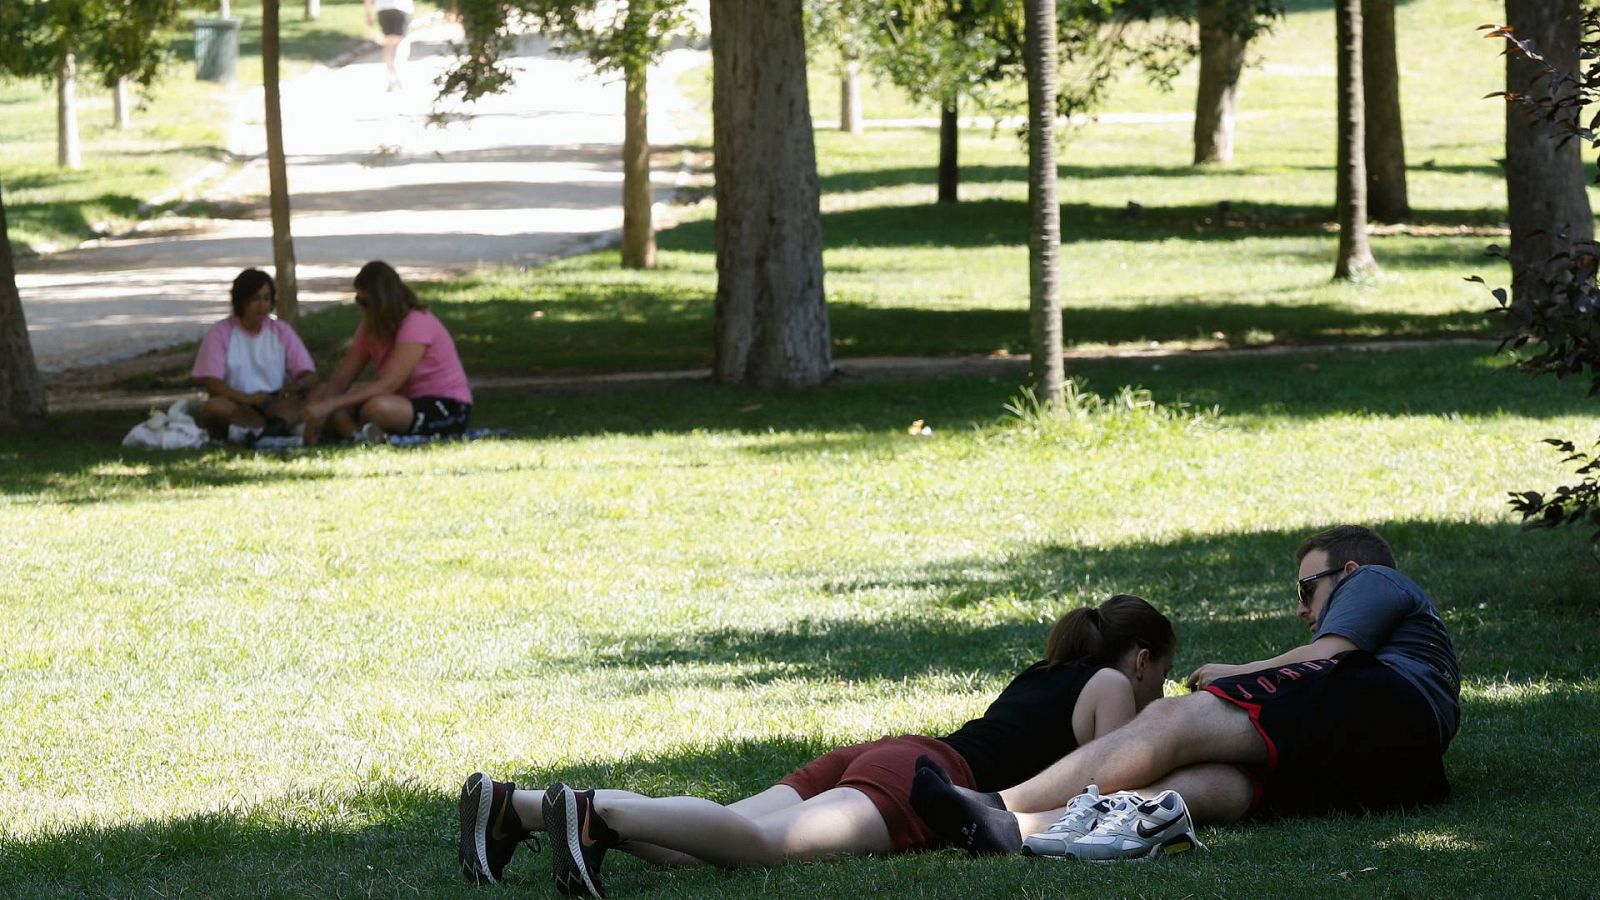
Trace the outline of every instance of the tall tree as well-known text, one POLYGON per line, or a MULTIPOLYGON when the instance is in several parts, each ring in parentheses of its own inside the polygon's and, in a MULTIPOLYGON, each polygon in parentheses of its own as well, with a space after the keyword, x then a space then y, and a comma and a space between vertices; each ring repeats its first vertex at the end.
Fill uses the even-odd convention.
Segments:
POLYGON ((0 4, 7 8, 5 71, 18 77, 46 79, 54 84, 57 97, 58 164, 74 170, 82 165, 77 108, 77 85, 84 72, 92 72, 108 87, 115 85, 119 76, 128 76, 142 85, 150 84, 168 53, 168 32, 178 16, 178 0, 54 0, 42 3, 19 3, 9 0, 0 4))
POLYGON ((57 110, 58 166, 75 170, 82 167, 82 153, 77 111, 77 76, 78 70, 76 54, 70 50, 65 50, 57 60, 57 110))
POLYGON ((823 288, 819 190, 807 89, 801 0, 710 0, 718 283, 715 310, 715 376, 719 382, 792 387, 817 386, 832 373, 831 341, 823 288))
POLYGON ((32 350, 16 280, 13 256, 6 236, 7 228, 3 192, 0 192, 0 430, 36 428, 44 422, 47 408, 45 391, 32 350))
MULTIPOLYGON (((1200 62, 1196 99, 1193 160, 1196 165, 1229 163, 1233 159, 1235 119, 1241 92, 1240 83, 1249 43, 1269 29, 1272 21, 1283 14, 1282 0, 1196 0, 1192 13, 1197 24, 1200 62)), ((1147 7, 1139 11, 1146 17, 1168 14, 1186 15, 1189 11, 1174 7, 1168 0, 1138 0, 1147 7)))
POLYGON ((1027 0, 1026 23, 1029 125, 1030 291, 1032 377, 1036 398, 1054 408, 1062 402, 1064 386, 1062 315, 1059 287, 1060 212, 1056 194, 1057 176, 1054 128, 1056 105, 1056 0, 1027 0))
POLYGON ((916 100, 935 102, 940 110, 939 149, 937 168, 938 202, 951 204, 959 199, 959 110, 964 104, 972 109, 999 113, 1008 104, 1001 84, 1022 74, 1021 8, 1018 0, 884 0, 878 33, 880 45, 873 58, 877 67, 916 100))
POLYGON ((805 0, 805 16, 808 46, 814 50, 826 47, 833 49, 837 55, 840 84, 840 130, 853 135, 865 131, 861 92, 862 61, 875 49, 873 30, 882 16, 882 4, 876 0, 805 0))
POLYGON ((282 111, 279 73, 280 51, 279 42, 280 0, 262 0, 262 58, 269 182, 269 202, 272 224, 272 237, 277 293, 276 314, 291 323, 298 320, 298 300, 295 253, 292 234, 286 155, 283 139, 282 111))
POLYGON ((1576 73, 1580 67, 1579 42, 1581 37, 1579 0, 1506 0, 1506 15, 1511 37, 1523 50, 1506 56, 1506 93, 1512 99, 1526 98, 1537 103, 1508 103, 1506 109, 1506 171, 1514 297, 1549 292, 1536 276, 1550 260, 1568 254, 1575 245, 1591 242, 1594 233, 1579 142, 1567 137, 1577 132, 1579 109, 1573 80, 1550 73, 1576 73))
POLYGON ((1365 134, 1364 151, 1366 167, 1368 211, 1373 218, 1386 222, 1400 222, 1410 217, 1405 161, 1395 23, 1395 0, 1362 0, 1362 49, 1365 114, 1365 134))
POLYGON ((1194 164, 1223 163, 1232 162, 1235 113, 1239 95, 1239 83, 1245 60, 1247 39, 1231 26, 1230 0, 1199 0, 1197 15, 1200 60, 1194 128, 1194 164))
POLYGON ((673 38, 694 32, 686 0, 470 0, 461 5, 466 51, 463 61, 444 79, 441 94, 459 93, 468 100, 503 89, 513 78, 502 62, 513 22, 523 18, 550 36, 559 51, 584 55, 599 72, 620 71, 624 80, 623 207, 622 264, 630 268, 654 268, 656 257, 649 161, 647 67, 665 52, 673 38))
POLYGON ((1377 264, 1371 252, 1367 232, 1364 118, 1364 97, 1362 83, 1362 41, 1361 0, 1335 0, 1337 55, 1337 109, 1336 216, 1339 228, 1339 245, 1334 277, 1338 281, 1358 278, 1377 272, 1377 264))

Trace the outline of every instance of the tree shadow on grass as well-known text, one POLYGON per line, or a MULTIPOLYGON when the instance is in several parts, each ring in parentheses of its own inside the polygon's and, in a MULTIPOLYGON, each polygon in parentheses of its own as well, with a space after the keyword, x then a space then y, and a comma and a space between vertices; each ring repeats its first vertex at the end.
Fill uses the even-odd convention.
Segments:
POLYGON ((28 230, 45 230, 85 239, 98 235, 96 224, 99 219, 107 214, 127 218, 138 216, 141 202, 139 198, 119 193, 105 193, 93 197, 74 201, 39 203, 28 202, 18 203, 7 202, 6 211, 10 231, 17 232, 28 230))
MULTIPOLYGON (((1028 375, 1020 364, 988 374, 907 381, 871 381, 844 376, 823 390, 796 392, 721 387, 704 381, 624 387, 478 390, 475 423, 511 429, 534 451, 540 443, 601 435, 685 435, 704 432, 745 438, 746 452, 762 456, 903 452, 909 423, 922 419, 940 436, 993 427, 1009 417, 1003 406, 1017 396, 1028 375)), ((1518 416, 1534 419, 1579 415, 1593 410, 1580 385, 1527 378, 1489 363, 1487 345, 1473 344, 1361 352, 1338 349, 1312 354, 1189 355, 1169 358, 1070 361, 1068 374, 1086 379, 1089 390, 1108 396, 1126 384, 1147 388, 1157 402, 1218 408, 1224 425, 1257 417, 1312 419, 1337 415, 1390 416, 1518 416)), ((0 495, 38 495, 51 501, 83 504, 195 493, 249 484, 389 476, 398 451, 333 446, 287 457, 369 453, 370 470, 360 475, 289 464, 273 454, 245 456, 229 450, 163 452, 123 450, 119 440, 140 416, 126 412, 56 414, 42 435, 0 437, 0 495)), ((1530 443, 1546 435, 1531 431, 1530 443)))
MULTIPOLYGON (((1379 815, 1253 823, 1202 831, 1213 850, 1173 865, 1073 870, 1073 885, 1081 891, 1114 896, 1207 892, 1223 879, 1247 878, 1254 884, 1315 884, 1352 897, 1371 892, 1361 874, 1377 866, 1386 892, 1467 894, 1563 893, 1588 871, 1588 833, 1565 826, 1571 798, 1596 789, 1590 742, 1600 720, 1600 643, 1594 628, 1593 568, 1551 535, 1520 535, 1507 526, 1410 520, 1375 523, 1394 543, 1406 569, 1434 592, 1455 635, 1469 689, 1461 731, 1446 758, 1455 798, 1428 809, 1379 815), (1517 838, 1542 853, 1505 855, 1505 806, 1519 809, 1517 838)), ((792 626, 665 635, 602 658, 599 665, 650 671, 755 658, 789 664, 787 678, 818 682, 899 680, 927 672, 977 672, 995 684, 1036 655, 1048 623, 992 600, 1029 595, 1058 610, 1120 589, 1144 594, 1172 613, 1181 636, 1179 675, 1194 661, 1256 658, 1305 639, 1290 610, 1292 554, 1302 528, 1266 532, 1194 536, 1092 548, 1055 544, 1020 549, 1001 558, 961 558, 920 572, 888 567, 827 586, 831 592, 910 588, 931 594, 926 606, 873 621, 863 617, 797 620, 792 626)), ((315 897, 357 895, 479 896, 463 885, 455 869, 456 793, 402 777, 369 775, 248 803, 222 788, 214 812, 112 826, 87 823, 44 834, 0 837, 0 894, 19 896, 158 895, 315 897)), ((888 859, 858 859, 737 873, 655 870, 618 854, 606 858, 606 879, 617 894, 837 896, 865 885, 891 896, 1034 896, 1061 889, 1061 868, 1016 859, 966 860, 952 853, 926 853, 888 859)), ((786 772, 834 745, 875 733, 812 733, 731 740, 686 733, 669 750, 640 753, 621 745, 588 748, 583 764, 558 768, 508 749, 482 765, 535 791, 550 781, 624 788, 658 796, 688 794, 725 802, 760 791, 786 772)), ((522 850, 506 875, 510 889, 546 884, 548 859, 522 850)), ((928 709, 928 731, 947 715, 928 709)), ((604 696, 586 714, 607 715, 604 696)), ((442 773, 412 773, 437 783, 442 773)), ((589 672, 595 659, 572 661, 589 672)))
MULTIPOLYGON (((1233 183, 1244 179, 1281 177, 1286 167, 1280 166, 1263 167, 1243 166, 1211 167, 1141 165, 1079 165, 1064 163, 1057 166, 1058 178, 1064 182, 1122 179, 1191 179, 1211 185, 1233 183)), ((934 187, 936 183, 936 162, 930 158, 928 165, 845 171, 819 176, 819 185, 824 196, 910 186, 934 187)), ((969 165, 960 167, 961 185, 1013 183, 1024 186, 1029 178, 1027 166, 969 165)), ((1503 177, 1504 169, 1496 164, 1436 164, 1411 165, 1412 173, 1470 174, 1503 177)), ((1331 172, 1333 167, 1326 165, 1304 165, 1291 168, 1295 171, 1331 172)), ((921 129, 931 134, 935 129, 921 129)))
MULTIPOLYGON (((680 665, 761 664, 762 673, 741 673, 741 679, 805 678, 826 681, 897 681, 928 674, 984 673, 1005 677, 1040 657, 1050 622, 1069 609, 1099 602, 1114 593, 1134 593, 1150 600, 1172 617, 1181 641, 1175 673, 1186 673, 1203 662, 1265 659, 1306 640, 1306 626, 1295 616, 1294 549, 1313 528, 1195 536, 1090 547, 1054 543, 1020 547, 999 557, 964 557, 926 568, 891 568, 793 588, 843 598, 865 593, 908 593, 921 598, 878 614, 804 618, 768 628, 729 627, 646 636, 618 633, 591 644, 602 649, 592 660, 602 666, 650 671, 680 665)), ((1600 678, 1600 632, 1583 626, 1600 614, 1600 596, 1592 592, 1600 563, 1580 552, 1576 535, 1522 533, 1512 526, 1421 520, 1372 522, 1395 547, 1402 569, 1417 578, 1439 603, 1468 677, 1574 681, 1600 678), (1519 572, 1513 591, 1508 590, 1508 572, 1519 572)))
MULTIPOLYGON (((1061 205, 1062 244, 1098 241, 1140 241, 1189 240, 1209 242, 1233 242, 1264 238, 1316 236, 1334 240, 1332 206, 1247 202, 1234 202, 1225 214, 1214 204, 1120 207, 1070 203, 1061 205)), ((875 206, 829 212, 821 215, 825 245, 828 251, 856 247, 935 247, 939 248, 1026 247, 1028 222, 1025 200, 984 199, 952 204, 915 204, 875 206)), ((1495 209, 1414 209, 1407 226, 1419 228, 1496 227, 1505 214, 1495 209)), ((714 221, 694 221, 659 233, 658 242, 661 249, 707 253, 715 252, 714 221)))

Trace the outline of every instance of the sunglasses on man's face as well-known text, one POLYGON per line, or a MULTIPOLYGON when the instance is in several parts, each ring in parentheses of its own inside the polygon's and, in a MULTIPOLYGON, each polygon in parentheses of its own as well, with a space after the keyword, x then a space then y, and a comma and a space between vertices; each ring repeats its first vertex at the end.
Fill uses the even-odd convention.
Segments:
POLYGON ((1336 566, 1314 574, 1298 579, 1297 584, 1299 601, 1301 605, 1310 607, 1315 582, 1323 578, 1342 572, 1344 566, 1336 566))

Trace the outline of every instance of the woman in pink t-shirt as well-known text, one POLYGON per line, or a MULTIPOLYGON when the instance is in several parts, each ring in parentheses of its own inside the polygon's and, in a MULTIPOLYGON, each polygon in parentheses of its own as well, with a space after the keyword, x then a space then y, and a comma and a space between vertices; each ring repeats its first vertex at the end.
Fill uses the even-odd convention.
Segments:
POLYGON ((383 442, 389 434, 456 435, 467 429, 473 398, 453 340, 443 324, 420 301, 389 264, 375 260, 365 265, 354 279, 356 299, 364 314, 350 347, 325 386, 315 392, 302 413, 309 443, 325 430, 341 438, 383 442), (354 383, 370 361, 377 375, 372 382, 354 383))
POLYGON ((275 285, 269 274, 253 268, 240 272, 230 288, 232 315, 214 324, 203 338, 191 375, 209 394, 197 419, 215 439, 245 440, 265 432, 288 433, 290 424, 298 420, 308 390, 317 382, 314 365, 301 339, 289 325, 270 316, 275 304, 275 285))

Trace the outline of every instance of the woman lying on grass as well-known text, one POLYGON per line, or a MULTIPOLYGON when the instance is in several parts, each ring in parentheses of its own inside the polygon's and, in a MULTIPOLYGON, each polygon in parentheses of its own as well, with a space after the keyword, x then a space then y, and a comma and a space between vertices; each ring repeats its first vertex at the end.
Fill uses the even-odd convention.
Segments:
POLYGON ((518 843, 540 828, 550 836, 556 885, 564 893, 604 897, 599 871, 605 851, 615 848, 661 865, 769 866, 786 861, 854 854, 883 854, 933 846, 939 842, 910 807, 910 789, 919 756, 938 762, 957 784, 988 793, 1035 775, 1078 746, 1129 722, 1138 710, 1160 696, 1176 645, 1172 624, 1142 598, 1117 594, 1094 609, 1077 609, 1059 618, 1047 638, 1046 657, 1017 675, 983 714, 942 739, 906 735, 838 748, 798 769, 767 790, 727 806, 693 796, 653 799, 622 790, 575 790, 558 782, 541 795, 474 773, 465 781, 460 798, 460 867, 471 882, 498 882, 518 843))

